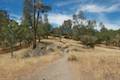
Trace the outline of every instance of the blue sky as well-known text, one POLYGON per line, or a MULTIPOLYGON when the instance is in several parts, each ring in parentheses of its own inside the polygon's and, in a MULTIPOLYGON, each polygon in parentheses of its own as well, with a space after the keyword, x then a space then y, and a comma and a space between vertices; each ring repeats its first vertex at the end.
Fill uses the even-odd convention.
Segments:
MULTIPOLYGON (((80 10, 84 11, 85 15, 88 18, 86 19, 96 20, 98 22, 103 22, 106 26, 106 27, 114 29, 116 29, 120 28, 120 0, 42 0, 45 1, 43 2, 52 6, 52 11, 49 12, 49 21, 53 24, 61 25, 63 21, 68 19, 72 19, 72 15, 80 11, 80 10)), ((0 9, 5 9, 9 12, 10 16, 18 21, 20 21, 20 20, 22 16, 23 6, 23 1, 25 0, 0 0, 0 9)))

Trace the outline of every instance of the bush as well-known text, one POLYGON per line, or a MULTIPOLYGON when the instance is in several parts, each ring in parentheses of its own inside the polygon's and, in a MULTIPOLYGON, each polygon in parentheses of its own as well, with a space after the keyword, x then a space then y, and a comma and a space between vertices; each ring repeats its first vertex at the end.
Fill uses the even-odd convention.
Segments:
POLYGON ((71 55, 68 57, 68 61, 77 61, 77 59, 76 55, 71 55))
POLYGON ((94 48, 97 40, 97 38, 93 36, 91 36, 85 35, 81 37, 81 39, 82 43, 88 47, 88 48, 91 47, 89 48, 94 48))
POLYGON ((31 57, 29 53, 26 53, 21 56, 23 58, 27 58, 31 57))

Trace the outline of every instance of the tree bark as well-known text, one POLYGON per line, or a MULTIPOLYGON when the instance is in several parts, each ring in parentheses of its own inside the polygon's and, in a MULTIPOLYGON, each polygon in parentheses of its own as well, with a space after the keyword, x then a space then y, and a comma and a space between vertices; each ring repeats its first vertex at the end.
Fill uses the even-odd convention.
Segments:
POLYGON ((38 36, 39 42, 40 43, 41 42, 41 38, 39 37, 38 36))
POLYGON ((10 46, 11 58, 15 57, 14 56, 13 49, 13 45, 12 47, 13 44, 10 45, 10 46))
MULTIPOLYGON (((35 5, 34 6, 34 11, 33 15, 34 17, 33 30, 33 49, 37 48, 36 47, 36 16, 35 18, 36 12, 35 5)), ((35 0, 34 1, 33 5, 34 4, 35 4, 35 0)))

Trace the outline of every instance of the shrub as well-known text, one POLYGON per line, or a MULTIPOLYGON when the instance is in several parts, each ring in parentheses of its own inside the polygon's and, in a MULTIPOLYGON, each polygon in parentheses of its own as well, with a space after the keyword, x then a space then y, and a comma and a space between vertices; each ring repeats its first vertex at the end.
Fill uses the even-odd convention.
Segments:
POLYGON ((81 37, 81 39, 82 43, 88 47, 93 48, 94 48, 97 40, 97 38, 93 36, 91 36, 85 35, 81 37))
POLYGON ((68 61, 77 61, 77 59, 76 55, 71 55, 68 57, 68 61))

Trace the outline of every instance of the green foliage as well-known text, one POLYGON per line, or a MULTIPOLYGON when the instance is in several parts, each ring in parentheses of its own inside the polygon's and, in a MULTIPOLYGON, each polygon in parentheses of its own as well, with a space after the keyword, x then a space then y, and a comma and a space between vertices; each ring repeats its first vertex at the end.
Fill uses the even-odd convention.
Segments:
POLYGON ((64 22, 60 28, 62 35, 66 38, 71 38, 72 34, 72 21, 71 20, 68 20, 64 21, 64 22))
POLYGON ((49 23, 45 23, 43 26, 44 35, 47 36, 51 35, 50 34, 50 30, 51 32, 52 27, 49 23))
POLYGON ((80 31, 79 26, 74 26, 72 30, 72 39, 76 40, 80 40, 80 31))
POLYGON ((96 33, 96 38, 97 36, 98 40, 97 42, 99 43, 103 43, 107 45, 110 45, 113 40, 114 39, 116 35, 116 31, 112 30, 108 30, 107 28, 103 27, 102 27, 100 31, 96 33))
POLYGON ((96 43, 97 39, 95 36, 83 35, 85 36, 81 36, 81 40, 83 44, 87 46, 87 47, 94 48, 96 43))
POLYGON ((16 47, 17 39, 17 33, 18 29, 17 26, 18 26, 15 21, 11 21, 9 25, 7 26, 2 27, 1 32, 1 36, 3 41, 2 42, 3 46, 1 47, 4 47, 10 48, 12 58, 14 56, 13 53, 15 45, 16 47), (5 46, 5 45, 6 45, 7 46, 5 46))
POLYGON ((9 23, 9 17, 7 13, 8 12, 4 10, 0 10, 0 26, 7 26, 9 23))
POLYGON ((47 12, 51 9, 50 7, 42 3, 41 1, 37 0, 31 1, 33 0, 25 0, 24 3, 23 16, 22 23, 19 25, 15 20, 11 20, 10 21, 9 16, 5 10, 0 10, 0 46, 3 47, 10 48, 12 54, 11 54, 13 57, 14 46, 15 48, 18 44, 23 45, 29 45, 29 47, 32 42, 33 44, 33 48, 35 48, 37 44, 37 40, 39 40, 39 41, 43 38, 48 38, 49 35, 56 36, 54 37, 59 37, 61 42, 62 35, 63 36, 66 38, 68 38, 80 41, 85 45, 88 47, 94 48, 95 44, 102 43, 108 45, 112 45, 120 47, 120 30, 111 30, 107 29, 103 23, 100 23, 99 26, 101 29, 100 31, 95 29, 97 27, 96 22, 97 21, 91 20, 86 20, 84 13, 81 10, 78 14, 74 14, 73 16, 73 20, 65 20, 63 24, 59 27, 52 28, 52 25, 49 23, 48 16, 47 12))
POLYGON ((19 37, 20 41, 26 42, 26 43, 30 44, 33 38, 31 37, 33 37, 32 30, 30 27, 28 27, 27 23, 25 23, 20 26, 19 35, 20 33, 19 37))
POLYGON ((50 34, 52 26, 49 24, 47 23, 43 24, 45 23, 41 23, 40 25, 39 23, 37 30, 37 34, 38 38, 42 37, 40 38, 48 37, 50 34))
POLYGON ((55 27, 57 28, 53 28, 51 33, 53 33, 51 35, 55 37, 61 37, 62 35, 61 27, 55 27))

